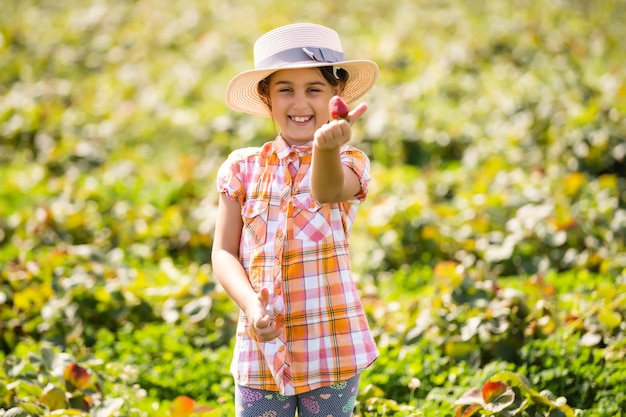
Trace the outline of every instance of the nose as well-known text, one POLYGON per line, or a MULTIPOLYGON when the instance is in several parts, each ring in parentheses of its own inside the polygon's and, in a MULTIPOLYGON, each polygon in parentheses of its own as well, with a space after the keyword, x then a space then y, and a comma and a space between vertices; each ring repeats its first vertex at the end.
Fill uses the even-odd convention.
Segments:
POLYGON ((307 106, 306 92, 295 92, 294 96, 293 97, 292 107, 294 110, 305 109, 307 106))

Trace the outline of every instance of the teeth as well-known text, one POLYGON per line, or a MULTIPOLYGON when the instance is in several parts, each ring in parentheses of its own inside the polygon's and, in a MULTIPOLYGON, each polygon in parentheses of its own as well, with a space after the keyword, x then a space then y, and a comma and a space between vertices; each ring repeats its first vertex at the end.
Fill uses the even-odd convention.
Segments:
POLYGON ((310 120, 310 118, 309 116, 305 117, 301 117, 293 116, 292 119, 296 122, 305 122, 309 120, 310 120))

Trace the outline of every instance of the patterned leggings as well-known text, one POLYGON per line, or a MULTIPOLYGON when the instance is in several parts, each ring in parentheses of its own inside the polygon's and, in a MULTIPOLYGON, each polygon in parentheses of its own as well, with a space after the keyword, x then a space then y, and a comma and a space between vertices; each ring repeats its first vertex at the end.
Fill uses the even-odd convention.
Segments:
POLYGON ((236 385, 235 400, 237 411, 237 417, 294 417, 297 409, 299 417, 347 417, 352 415, 355 406, 360 376, 360 374, 348 380, 334 385, 313 390, 302 394, 291 396, 283 396, 276 392, 248 388, 236 385))

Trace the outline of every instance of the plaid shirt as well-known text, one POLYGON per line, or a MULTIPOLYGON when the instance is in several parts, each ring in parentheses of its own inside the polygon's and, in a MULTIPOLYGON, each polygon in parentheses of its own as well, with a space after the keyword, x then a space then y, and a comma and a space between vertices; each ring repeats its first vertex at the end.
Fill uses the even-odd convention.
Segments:
POLYGON ((379 355, 351 275, 348 240, 358 205, 366 198, 369 175, 369 160, 363 152, 349 145, 341 147, 341 162, 353 169, 360 179, 362 189, 353 201, 320 205, 310 193, 311 144, 290 147, 280 136, 260 148, 248 148, 233 152, 221 167, 218 176, 218 190, 241 204, 244 224, 241 239, 240 260, 254 289, 268 288, 272 296, 268 309, 283 326, 281 335, 271 342, 259 342, 250 336, 247 319, 241 311, 231 371, 238 385, 265 390, 278 391, 284 395, 298 394, 349 379, 370 365, 379 355))

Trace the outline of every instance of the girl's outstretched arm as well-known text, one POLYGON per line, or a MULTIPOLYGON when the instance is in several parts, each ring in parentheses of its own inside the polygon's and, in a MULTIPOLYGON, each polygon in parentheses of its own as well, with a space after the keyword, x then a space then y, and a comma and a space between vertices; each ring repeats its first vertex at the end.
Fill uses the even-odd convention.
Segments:
POLYGON ((311 171, 311 190, 315 199, 322 203, 342 202, 351 199, 359 192, 361 187, 358 176, 348 167, 341 164, 340 148, 350 140, 352 131, 351 126, 367 109, 367 105, 362 103, 349 113, 349 121, 341 119, 332 121, 324 125, 316 131, 313 143, 313 155, 311 171))
POLYGON ((247 317, 253 331, 258 339, 266 341, 276 338, 280 332, 276 327, 276 323, 266 311, 266 307, 270 301, 267 290, 256 293, 250 283, 247 275, 239 259, 239 250, 243 221, 241 217, 241 208, 238 202, 231 200, 224 194, 220 194, 214 239, 212 251, 212 267, 218 281, 247 317))

